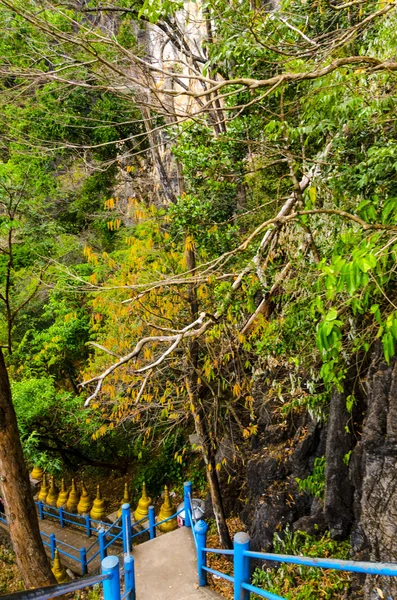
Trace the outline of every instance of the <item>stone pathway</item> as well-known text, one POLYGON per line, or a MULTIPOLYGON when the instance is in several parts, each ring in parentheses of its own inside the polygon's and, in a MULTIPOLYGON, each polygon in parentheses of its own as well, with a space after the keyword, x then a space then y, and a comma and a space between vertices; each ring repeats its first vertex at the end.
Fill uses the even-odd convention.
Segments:
MULTIPOLYGON (((57 542, 57 546, 58 550, 63 550, 74 556, 79 560, 79 552, 67 547, 63 543, 79 548, 85 547, 87 550, 98 538, 94 534, 89 538, 80 531, 72 529, 69 527, 61 528, 59 524, 52 520, 47 519, 39 521, 40 531, 49 535, 54 532, 57 542)), ((66 556, 61 551, 60 556, 62 564, 75 573, 81 574, 81 569, 79 563, 66 556)), ((100 570, 100 558, 99 554, 88 564, 88 574, 97 574, 100 570)), ((99 549, 99 543, 96 543, 91 550, 87 551, 87 562, 99 549)), ((122 545, 111 545, 110 554, 117 554, 122 552, 122 545)), ((47 555, 51 558, 51 551, 49 547, 45 546, 47 555)), ((45 542, 49 542, 47 536, 41 536, 45 542)))
POLYGON ((134 547, 132 552, 135 562, 136 594, 138 600, 215 600, 223 598, 209 588, 199 588, 197 583, 198 579, 197 570, 196 550, 194 544, 192 532, 189 528, 183 527, 176 530, 134 547))
MULTIPOLYGON (((222 600, 222 597, 208 587, 199 588, 198 583, 196 551, 191 530, 185 527, 181 527, 172 532, 161 535, 152 540, 134 546, 132 552, 135 562, 136 600, 222 600)), ((52 520, 46 519, 39 522, 41 532, 49 534, 54 533, 58 543, 58 547, 77 557, 79 553, 64 546, 61 542, 79 548, 84 547, 88 549, 98 537, 89 538, 77 530, 66 527, 62 529, 59 524, 52 520)), ((62 554, 61 559, 63 564, 75 573, 81 573, 78 563, 62 554)), ((100 572, 100 559, 99 555, 88 564, 88 574, 95 574, 100 572)), ((112 545, 110 554, 122 556, 122 545, 112 545)), ((87 560, 100 548, 97 543, 93 548, 87 552, 87 560)), ((46 547, 46 552, 50 557, 50 548, 46 547)), ((44 540, 48 542, 48 538, 44 536, 44 540)))
MULTIPOLYGON (((75 530, 69 527, 61 528, 59 523, 51 519, 39 520, 40 531, 48 535, 54 533, 57 541, 57 548, 67 552, 78 559, 78 562, 60 552, 61 561, 63 565, 77 575, 81 575, 81 569, 79 561, 79 551, 66 547, 65 543, 78 549, 85 547, 87 551, 87 562, 99 549, 99 543, 95 544, 92 549, 88 550, 93 543, 99 538, 93 534, 90 538, 82 533, 85 530, 75 530)), ((100 558, 99 554, 88 564, 88 574, 96 574, 100 572, 100 558)), ((122 544, 116 544, 111 546, 109 554, 118 555, 122 555, 122 544)), ((45 550, 48 557, 51 558, 51 549, 45 545, 45 550)), ((8 532, 8 527, 4 524, 0 522, 0 527, 8 532)), ((43 541, 49 543, 49 539, 46 535, 42 536, 43 541)))

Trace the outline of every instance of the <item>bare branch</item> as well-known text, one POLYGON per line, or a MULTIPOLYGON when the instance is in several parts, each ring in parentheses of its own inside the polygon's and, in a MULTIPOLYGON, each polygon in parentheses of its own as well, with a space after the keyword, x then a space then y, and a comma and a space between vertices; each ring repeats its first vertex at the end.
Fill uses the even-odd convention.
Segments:
POLYGON ((117 354, 103 346, 95 342, 90 341, 86 344, 95 347, 104 352, 117 358, 120 358, 120 355, 117 354))
POLYGON ((132 371, 132 374, 139 374, 151 369, 161 364, 169 354, 171 354, 184 338, 200 336, 212 324, 212 318, 205 321, 206 313, 202 312, 198 318, 181 330, 178 334, 169 336, 149 336, 142 339, 137 343, 133 351, 120 359, 101 374, 79 384, 79 387, 84 387, 93 382, 98 382, 94 392, 85 402, 86 407, 91 400, 97 396, 101 389, 104 380, 114 371, 124 364, 137 357, 141 351, 143 347, 149 343, 153 342, 172 343, 169 347, 158 359, 146 366, 132 371), (199 325, 199 329, 193 329, 199 325))
POLYGON ((153 372, 153 369, 150 369, 147 373, 143 381, 136 398, 135 400, 135 404, 138 404, 143 394, 147 383, 149 379, 153 372))

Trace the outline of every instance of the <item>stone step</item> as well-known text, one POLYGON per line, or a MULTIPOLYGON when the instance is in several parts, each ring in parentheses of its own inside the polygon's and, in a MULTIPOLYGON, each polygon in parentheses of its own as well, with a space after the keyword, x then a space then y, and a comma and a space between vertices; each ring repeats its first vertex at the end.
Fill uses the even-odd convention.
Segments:
MULTIPOLYGON (((79 552, 71 549, 64 545, 62 542, 79 549, 83 547, 87 549, 99 538, 93 535, 90 538, 79 531, 66 527, 61 529, 60 524, 52 520, 46 519, 39 522, 40 530, 49 535, 53 533, 56 537, 58 550, 60 550, 60 557, 63 564, 74 573, 81 576, 81 570, 80 563, 64 555, 61 551, 65 551, 79 559, 79 552)), ((88 565, 88 574, 97 574, 100 570, 100 558, 99 554, 88 565)), ((113 554, 118 554, 122 553, 122 549, 120 545, 112 545, 109 552, 113 554)), ((87 552, 87 561, 99 550, 98 542, 91 550, 87 552)), ((51 558, 51 549, 45 546, 47 555, 51 558)), ((44 535, 43 540, 48 542, 48 538, 44 535)))
POLYGON ((223 598, 208 587, 199 588, 198 583, 196 551, 191 530, 187 527, 182 527, 133 548, 133 554, 135 562, 135 575, 137 600, 218 600, 223 598))

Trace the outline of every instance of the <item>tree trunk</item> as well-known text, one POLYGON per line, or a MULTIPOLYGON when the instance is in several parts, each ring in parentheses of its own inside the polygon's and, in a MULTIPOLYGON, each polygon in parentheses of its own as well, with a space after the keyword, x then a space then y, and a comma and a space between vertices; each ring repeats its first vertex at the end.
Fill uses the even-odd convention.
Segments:
POLYGON ((56 583, 46 556, 39 529, 35 507, 30 487, 29 477, 24 461, 22 447, 20 441, 15 412, 12 403, 11 393, 8 376, 3 355, 0 349, 0 476, 2 495, 4 502, 6 516, 19 570, 26 588, 40 587, 56 583))
POLYGON ((206 475, 210 490, 211 501, 221 545, 223 548, 228 549, 232 547, 232 544, 225 517, 219 481, 216 469, 216 463, 214 453, 206 434, 205 428, 203 424, 201 412, 197 408, 197 404, 192 402, 195 409, 193 412, 196 433, 199 439, 202 453, 206 468, 206 475))
MULTIPOLYGON (((197 377, 199 346, 197 340, 193 339, 190 343, 189 352, 192 369, 187 378, 187 384, 192 406, 196 433, 199 438, 202 452, 206 468, 206 474, 210 490, 211 499, 219 536, 222 547, 227 549, 232 547, 231 541, 225 517, 222 500, 221 492, 216 467, 215 453, 208 435, 204 419, 203 408, 201 404, 198 392, 197 377)), ((198 315, 198 301, 195 286, 191 284, 188 291, 191 314, 192 318, 196 319, 198 315)), ((187 269, 193 273, 196 266, 194 249, 187 249, 185 254, 187 269)))

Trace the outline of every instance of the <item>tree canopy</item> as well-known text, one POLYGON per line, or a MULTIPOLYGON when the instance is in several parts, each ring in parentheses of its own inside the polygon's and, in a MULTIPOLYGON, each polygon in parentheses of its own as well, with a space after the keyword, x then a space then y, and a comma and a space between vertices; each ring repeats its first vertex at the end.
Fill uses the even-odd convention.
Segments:
MULTIPOLYGON (((0 180, 1 231, 0 282, 1 337, 14 383, 18 407, 26 391, 42 386, 46 400, 19 421, 31 451, 58 450, 43 430, 49 407, 76 412, 76 420, 62 417, 58 432, 68 447, 73 439, 90 458, 101 454, 105 440, 124 453, 117 439, 158 443, 181 429, 198 432, 208 472, 226 469, 232 478, 234 462, 258 430, 253 390, 259 375, 268 378, 269 392, 285 415, 305 409, 325 420, 332 389, 342 389, 347 370, 353 361, 362 361, 379 338, 387 363, 395 353, 397 340, 396 265, 397 252, 396 15, 395 3, 381 0, 270 2, 218 0, 209 2, 157 1, 100 3, 0 0, 1 55, 0 76, 1 145, 0 180), (219 445, 227 440, 233 459, 223 466, 216 457, 219 445)), ((354 393, 349 396, 348 411, 355 407, 354 393)), ((187 446, 175 450, 180 461, 187 446)))

